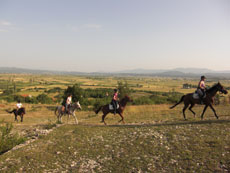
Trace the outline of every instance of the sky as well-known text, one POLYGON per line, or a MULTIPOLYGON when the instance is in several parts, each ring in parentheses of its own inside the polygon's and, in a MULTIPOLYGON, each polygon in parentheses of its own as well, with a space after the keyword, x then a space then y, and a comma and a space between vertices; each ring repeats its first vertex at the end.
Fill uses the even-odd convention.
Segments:
POLYGON ((34 69, 49 70, 93 72, 101 71, 108 72, 140 68, 143 69, 171 69, 180 67, 187 68, 206 68, 214 70, 230 70, 230 0, 0 0, 0 67, 14 67, 34 69))

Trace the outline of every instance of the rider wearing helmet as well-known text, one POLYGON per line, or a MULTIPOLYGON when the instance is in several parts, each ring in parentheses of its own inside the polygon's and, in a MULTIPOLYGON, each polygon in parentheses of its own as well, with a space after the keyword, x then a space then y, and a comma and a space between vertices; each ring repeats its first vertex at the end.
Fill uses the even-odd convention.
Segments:
POLYGON ((205 85, 205 81, 206 77, 205 76, 201 76, 201 80, 199 81, 198 88, 197 88, 200 99, 200 103, 203 104, 203 98, 205 95, 206 86, 205 85))
POLYGON ((116 112, 118 101, 118 90, 116 89, 114 89, 114 92, 111 104, 113 105, 114 109, 114 114, 115 116, 116 112))

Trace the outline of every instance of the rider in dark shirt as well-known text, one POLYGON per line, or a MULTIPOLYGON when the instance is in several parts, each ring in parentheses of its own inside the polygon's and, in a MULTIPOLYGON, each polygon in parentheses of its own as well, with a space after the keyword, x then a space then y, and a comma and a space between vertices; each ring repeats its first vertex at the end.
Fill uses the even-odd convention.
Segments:
POLYGON ((115 116, 116 112, 118 101, 118 90, 116 89, 114 89, 114 94, 113 95, 112 102, 111 102, 114 108, 114 114, 115 116))

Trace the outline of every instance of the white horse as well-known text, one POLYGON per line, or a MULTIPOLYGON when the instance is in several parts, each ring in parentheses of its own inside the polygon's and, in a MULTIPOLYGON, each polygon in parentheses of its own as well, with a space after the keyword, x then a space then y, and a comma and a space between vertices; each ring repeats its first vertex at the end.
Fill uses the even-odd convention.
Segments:
POLYGON ((68 116, 67 121, 67 123, 71 114, 75 119, 76 124, 78 124, 78 121, 75 114, 75 110, 78 109, 82 109, 80 103, 78 102, 80 101, 76 102, 70 105, 68 114, 65 110, 65 107, 61 105, 56 107, 55 111, 55 115, 57 116, 59 122, 62 122, 62 116, 67 114, 68 116))

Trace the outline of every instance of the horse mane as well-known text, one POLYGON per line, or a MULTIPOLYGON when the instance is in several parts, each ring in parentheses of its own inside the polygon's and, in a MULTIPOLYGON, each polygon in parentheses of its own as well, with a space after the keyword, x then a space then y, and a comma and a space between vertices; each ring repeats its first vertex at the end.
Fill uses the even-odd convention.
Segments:
POLYGON ((25 113, 25 109, 26 108, 22 107, 17 111, 20 111, 24 113, 25 113))
POLYGON ((121 99, 120 104, 124 104, 128 101, 126 101, 129 96, 126 95, 121 99))
POLYGON ((212 92, 215 88, 216 90, 216 86, 220 84, 218 83, 216 84, 215 84, 210 88, 205 91, 209 93, 212 92))

